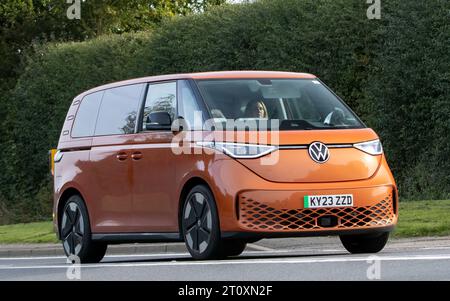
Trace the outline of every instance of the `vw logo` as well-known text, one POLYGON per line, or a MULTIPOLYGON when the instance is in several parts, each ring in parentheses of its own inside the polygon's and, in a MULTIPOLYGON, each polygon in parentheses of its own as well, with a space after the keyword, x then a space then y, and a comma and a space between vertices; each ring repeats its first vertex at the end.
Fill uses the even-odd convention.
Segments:
POLYGON ((310 156, 312 160, 316 162, 321 164, 327 162, 329 159, 330 155, 328 147, 324 144, 320 142, 314 142, 309 146, 308 151, 310 156))

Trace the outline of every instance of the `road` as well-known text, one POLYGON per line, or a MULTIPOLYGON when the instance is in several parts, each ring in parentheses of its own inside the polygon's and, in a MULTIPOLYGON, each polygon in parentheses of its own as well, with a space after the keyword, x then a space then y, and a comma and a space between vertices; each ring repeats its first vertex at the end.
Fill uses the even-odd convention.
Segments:
POLYGON ((155 253, 141 254, 108 254, 100 264, 84 265, 79 269, 66 263, 66 259, 61 256, 52 256, 0 258, 0 280, 70 280, 67 275, 84 280, 229 280, 237 281, 268 280, 427 280, 450 280, 450 237, 391 240, 386 248, 374 257, 367 255, 351 255, 346 252, 336 237, 325 237, 321 238, 305 238, 264 240, 250 245, 241 256, 225 260, 211 261, 193 261, 186 252, 155 253))

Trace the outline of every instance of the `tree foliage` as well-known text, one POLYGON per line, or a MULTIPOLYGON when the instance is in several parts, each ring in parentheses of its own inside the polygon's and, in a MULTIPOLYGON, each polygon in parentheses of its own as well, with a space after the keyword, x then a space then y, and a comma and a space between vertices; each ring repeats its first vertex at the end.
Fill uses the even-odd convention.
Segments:
POLYGON ((3 0, 0 4, 0 54, 2 58, 0 65, 1 79, 14 79, 21 70, 18 66, 23 53, 33 41, 79 41, 105 34, 131 32, 152 29, 164 19, 178 15, 186 15, 190 13, 207 11, 212 6, 223 4, 226 0, 90 0, 80 2, 81 19, 67 19, 67 11, 71 5, 62 0, 3 0))

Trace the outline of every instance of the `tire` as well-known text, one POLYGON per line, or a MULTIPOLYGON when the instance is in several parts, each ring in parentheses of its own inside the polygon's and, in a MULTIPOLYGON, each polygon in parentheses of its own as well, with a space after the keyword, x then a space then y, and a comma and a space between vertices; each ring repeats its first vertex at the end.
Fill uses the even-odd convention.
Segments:
POLYGON ((220 227, 216 204, 212 193, 208 187, 204 185, 196 185, 189 193, 184 201, 181 214, 181 222, 183 239, 189 252, 194 259, 203 260, 217 259, 222 257, 221 249, 222 245, 220 231, 220 227))
POLYGON ((389 236, 389 232, 386 232, 378 234, 354 235, 343 235, 339 237, 341 241, 346 250, 353 254, 370 253, 377 253, 381 251, 385 246, 388 240, 389 236))
POLYGON ((227 241, 223 241, 223 245, 222 249, 223 255, 224 257, 233 256, 237 256, 241 254, 245 249, 247 244, 247 242, 242 240, 225 240, 227 241))
POLYGON ((97 263, 101 261, 105 254, 107 249, 107 244, 92 241, 91 237, 92 237, 89 218, 87 210, 83 200, 80 196, 74 195, 69 198, 61 214, 60 233, 60 237, 62 241, 64 252, 69 259, 74 261, 79 260, 79 263, 97 263))

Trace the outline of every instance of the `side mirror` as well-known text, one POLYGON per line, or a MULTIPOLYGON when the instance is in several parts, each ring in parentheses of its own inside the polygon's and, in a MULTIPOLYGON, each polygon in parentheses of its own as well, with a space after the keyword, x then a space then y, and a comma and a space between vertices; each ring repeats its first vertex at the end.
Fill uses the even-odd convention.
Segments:
POLYGON ((167 112, 154 112, 150 113, 145 122, 144 127, 145 130, 166 130, 171 128, 171 117, 169 113, 167 112))

